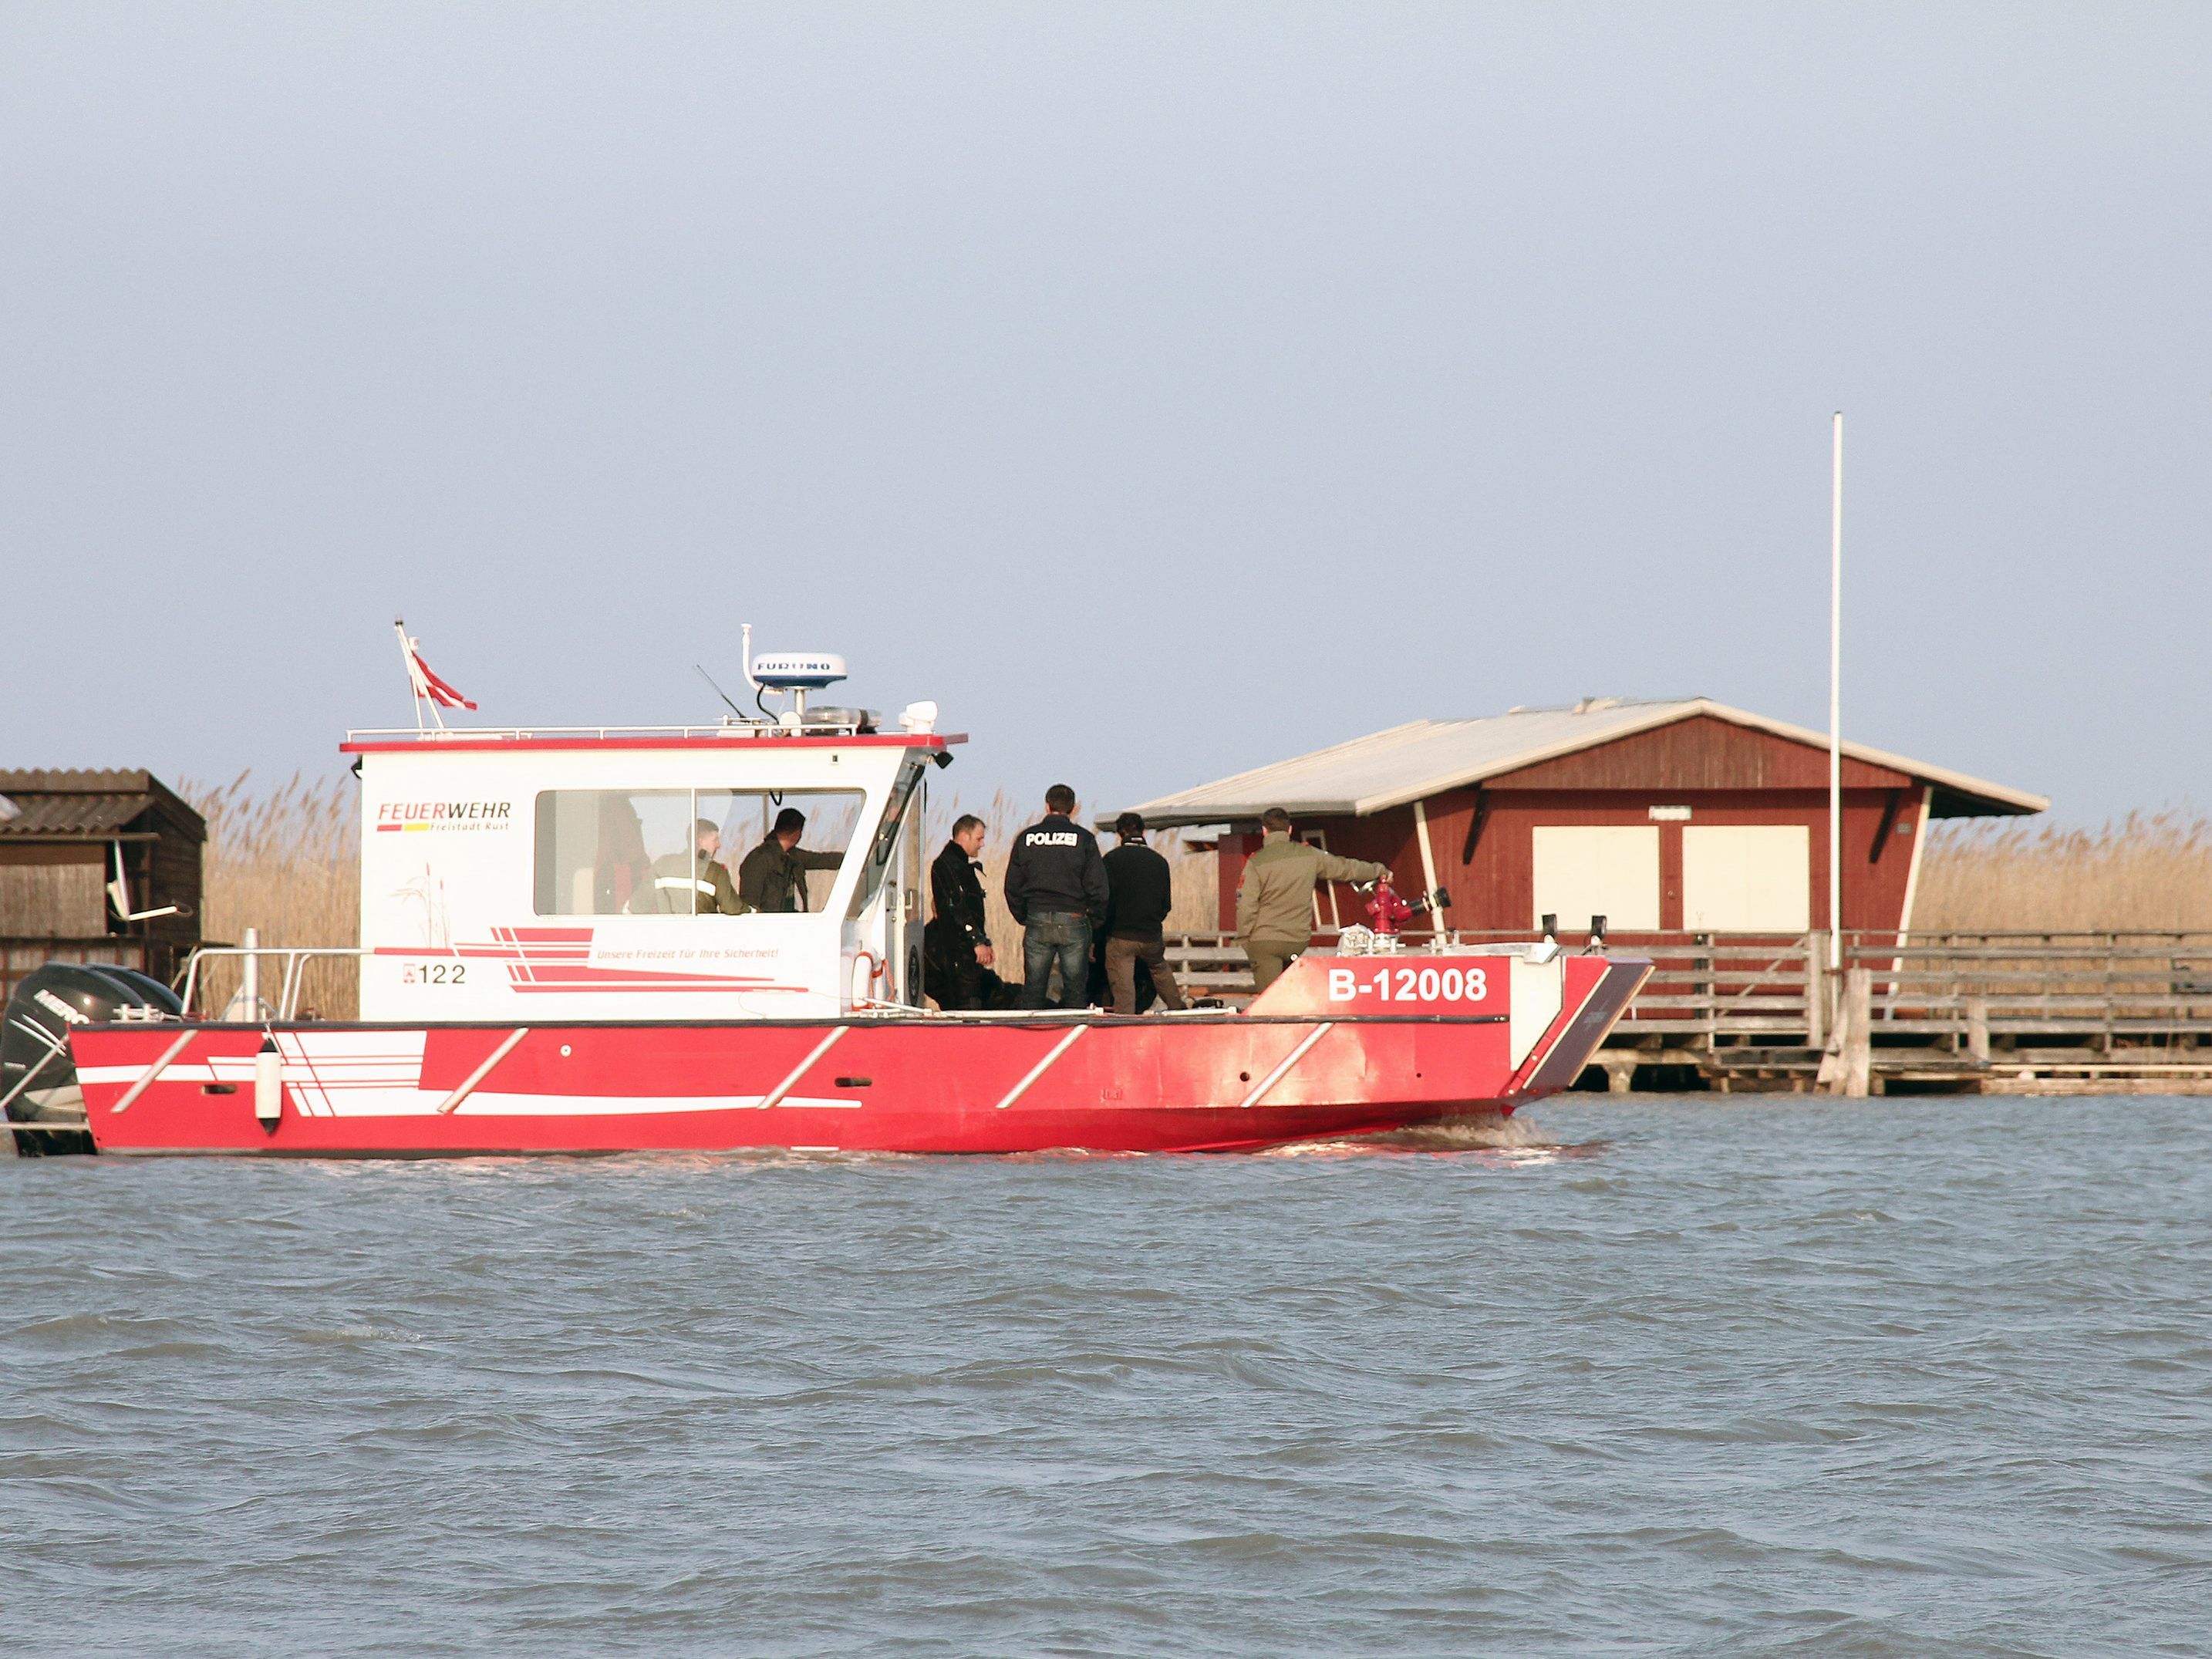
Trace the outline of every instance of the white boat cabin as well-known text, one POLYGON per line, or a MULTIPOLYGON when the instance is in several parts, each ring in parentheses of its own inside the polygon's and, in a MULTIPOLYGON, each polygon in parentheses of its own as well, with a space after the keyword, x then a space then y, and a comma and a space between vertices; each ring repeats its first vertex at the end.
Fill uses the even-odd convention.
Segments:
POLYGON ((962 738, 930 732, 794 732, 790 726, 732 720, 718 726, 595 732, 447 731, 349 733, 362 801, 361 1018, 368 1021, 818 1018, 872 1009, 921 1008, 927 775, 962 738), (769 840, 787 808, 804 815, 797 849, 825 856, 787 893, 801 908, 722 913, 747 857, 769 840))

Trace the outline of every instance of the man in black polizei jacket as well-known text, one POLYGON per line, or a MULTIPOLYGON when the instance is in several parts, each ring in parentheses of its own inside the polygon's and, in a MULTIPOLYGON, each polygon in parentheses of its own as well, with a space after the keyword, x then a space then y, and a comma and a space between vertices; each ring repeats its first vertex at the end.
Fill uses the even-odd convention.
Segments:
POLYGON ((1046 792, 1047 817, 1016 837, 1004 878, 1004 897, 1013 919, 1024 928, 1024 1008, 1047 1008, 1051 970, 1057 961, 1062 980, 1061 1009, 1085 1008, 1093 928, 1104 921, 1109 898, 1108 883, 1095 836, 1073 821, 1077 799, 1071 787, 1058 783, 1046 792))

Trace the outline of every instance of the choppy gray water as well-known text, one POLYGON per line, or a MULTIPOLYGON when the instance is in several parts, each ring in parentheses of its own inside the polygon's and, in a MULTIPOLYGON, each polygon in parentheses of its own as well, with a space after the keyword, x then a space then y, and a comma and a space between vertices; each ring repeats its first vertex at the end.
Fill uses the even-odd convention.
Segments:
POLYGON ((2212 1101, 1966 1101, 1760 1106, 1548 1103, 1529 1115, 1560 1148, 1161 1159, 622 1159, 445 1164, 0 1163, 0 1510, 6 1529, 0 1646, 33 1653, 198 1654, 2203 1654, 2212 1641, 2212 1101))

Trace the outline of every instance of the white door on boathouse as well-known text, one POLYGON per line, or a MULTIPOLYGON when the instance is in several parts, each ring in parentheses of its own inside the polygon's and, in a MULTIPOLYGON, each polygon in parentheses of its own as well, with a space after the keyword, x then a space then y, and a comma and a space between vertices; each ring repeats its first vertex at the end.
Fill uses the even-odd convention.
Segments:
POLYGON ((1533 828, 1533 926, 1540 927, 1544 915, 1555 915, 1562 927, 1579 930, 1595 915, 1606 915, 1610 931, 1651 933, 1661 927, 1659 832, 1656 825, 1601 826, 1536 826, 1533 828))
POLYGON ((1683 927, 1686 931, 1802 933, 1810 927, 1809 827, 1801 823, 1783 825, 1688 825, 1683 829, 1683 927))

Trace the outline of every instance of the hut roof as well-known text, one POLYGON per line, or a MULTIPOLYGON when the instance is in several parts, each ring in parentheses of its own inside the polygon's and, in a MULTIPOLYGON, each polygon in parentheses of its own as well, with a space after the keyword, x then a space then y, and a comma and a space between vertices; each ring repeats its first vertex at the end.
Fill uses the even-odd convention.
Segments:
POLYGON ((0 769, 0 798, 15 809, 12 813, 0 811, 0 840, 103 840, 121 832, 149 810, 159 808, 163 817, 194 839, 205 839, 202 816, 149 772, 141 770, 0 769))
MULTIPOLYGON (((1706 716, 1825 750, 1827 734, 1698 698, 1649 702, 1596 698, 1564 708, 1515 709, 1504 714, 1473 719, 1418 720, 1142 804, 1135 808, 1151 825, 1162 828, 1252 819, 1270 806, 1282 806, 1295 815, 1366 816, 1686 719, 1706 716)), ((1935 816, 2024 815, 2046 810, 2048 799, 1846 740, 1842 753, 1855 759, 1910 775, 1936 786, 1935 816)))

